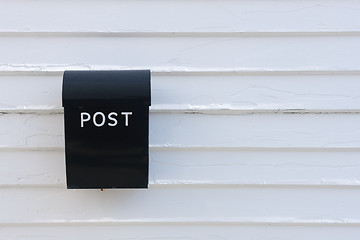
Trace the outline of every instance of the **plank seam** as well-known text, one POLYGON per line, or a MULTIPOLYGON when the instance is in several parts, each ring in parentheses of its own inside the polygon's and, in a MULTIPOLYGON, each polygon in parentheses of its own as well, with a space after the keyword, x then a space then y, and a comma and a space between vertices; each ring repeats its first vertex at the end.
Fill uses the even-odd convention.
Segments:
POLYGON ((222 220, 214 221, 208 220, 209 221, 201 220, 172 220, 174 219, 158 220, 151 219, 147 220, 130 220, 126 221, 116 220, 87 220, 89 221, 83 220, 51 220, 47 221, 27 222, 16 222, 0 223, 0 226, 4 227, 21 226, 58 226, 89 225, 93 226, 110 225, 123 225, 127 226, 134 225, 198 225, 212 225, 216 226, 233 225, 242 225, 246 226, 249 225, 282 226, 334 226, 343 227, 360 226, 360 220, 350 220, 346 219, 342 220, 306 220, 302 221, 290 220, 284 219, 283 221, 249 220, 250 221, 222 220))
MULTIPOLYGON (((251 115, 274 114, 360 114, 360 109, 237 109, 205 108, 178 108, 175 106, 172 108, 158 108, 154 107, 150 108, 150 114, 187 114, 210 115, 251 115)), ((63 109, 35 109, 29 108, 19 109, 13 108, 15 109, 0 109, 0 115, 14 114, 24 115, 28 114, 43 115, 63 115, 63 109)))
POLYGON ((360 69, 318 69, 320 68, 312 69, 303 68, 285 69, 272 69, 261 68, 257 69, 239 68, 199 68, 177 67, 166 67, 128 66, 104 65, 43 65, 21 64, 0 64, 0 76, 62 76, 65 70, 128 70, 151 69, 151 74, 155 76, 217 76, 248 75, 252 76, 275 75, 287 75, 291 76, 296 75, 360 75, 360 69))
MULTIPOLYGON (((239 147, 217 146, 186 146, 167 144, 162 145, 150 145, 149 150, 154 152, 161 151, 208 151, 238 151, 242 152, 247 151, 256 152, 263 151, 278 152, 300 152, 360 152, 360 147, 300 147, 294 148, 296 147, 239 147)), ((28 151, 45 152, 49 151, 64 152, 65 148, 63 147, 12 147, 0 146, 0 152, 19 151, 28 151)))
MULTIPOLYGON (((297 183, 232 183, 234 184, 228 183, 177 183, 153 183, 149 182, 149 189, 180 189, 203 188, 216 188, 223 189, 227 188, 258 189, 270 189, 268 188, 277 189, 281 189, 285 188, 298 189, 360 189, 360 182, 352 184, 347 184, 322 183, 307 184, 297 183)), ((62 188, 66 189, 66 185, 64 184, 0 184, 0 189, 26 189, 33 188, 37 189, 44 188, 62 188)), ((68 191, 100 191, 100 189, 67 189, 68 191)), ((106 189, 103 191, 122 191, 122 189, 106 189)), ((144 189, 139 190, 131 189, 137 191, 144 191, 144 189)))
POLYGON ((81 30, 75 31, 12 31, 0 30, 0 37, 138 37, 145 38, 156 37, 160 38, 173 37, 240 37, 331 37, 354 36, 360 36, 360 31, 289 31, 216 31, 206 31, 202 32, 198 31, 135 31, 137 32, 129 31, 99 31, 95 30, 85 31, 81 30))

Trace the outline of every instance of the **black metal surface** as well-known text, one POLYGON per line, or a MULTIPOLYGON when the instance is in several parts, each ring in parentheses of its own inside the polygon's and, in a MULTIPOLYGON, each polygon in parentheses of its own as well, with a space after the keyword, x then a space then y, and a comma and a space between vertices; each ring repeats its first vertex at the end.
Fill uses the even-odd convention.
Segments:
POLYGON ((67 187, 71 189, 106 188, 148 188, 148 129, 150 97, 150 71, 146 70, 136 71, 65 71, 63 82, 63 99, 65 126, 65 143, 67 187))

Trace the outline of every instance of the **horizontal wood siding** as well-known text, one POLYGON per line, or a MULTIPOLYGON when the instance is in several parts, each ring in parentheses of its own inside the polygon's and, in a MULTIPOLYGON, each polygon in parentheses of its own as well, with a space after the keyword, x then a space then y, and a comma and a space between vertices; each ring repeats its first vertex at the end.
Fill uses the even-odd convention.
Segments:
POLYGON ((167 239, 179 240, 262 239, 315 239, 358 239, 360 232, 360 191, 360 0, 290 0, 223 0, 126 0, 0 1, 0 239, 103 239, 107 240, 122 239, 144 240, 167 239), (63 112, 61 104, 62 73, 68 69, 90 70, 123 69, 152 69, 152 105, 150 109, 150 186, 148 190, 67 190, 65 175, 63 112))
POLYGON ((106 191, 102 195, 100 190, 68 190, 64 188, 1 188, 0 195, 2 201, 0 221, 4 223, 69 223, 73 222, 126 223, 170 222, 179 223, 199 222, 240 223, 258 222, 267 223, 321 223, 332 224, 347 222, 359 225, 357 208, 360 192, 352 188, 340 188, 335 190, 338 194, 334 195, 334 188, 320 188, 282 187, 278 188, 250 187, 225 187, 207 188, 202 186, 198 187, 170 187, 154 188, 150 190, 122 190, 106 191), (326 221, 323 216, 327 216, 326 221))
MULTIPOLYGON (((329 72, 325 73, 309 72, 263 72, 241 73, 208 72, 194 73, 179 72, 173 73, 153 72, 151 81, 152 89, 152 105, 149 110, 153 113, 160 112, 200 112, 212 114, 244 113, 315 112, 342 112, 360 112, 360 95, 357 88, 360 77, 360 73, 329 72)), ((1 97, 0 108, 3 112, 36 112, 61 113, 62 72, 47 72, 46 75, 36 76, 19 76, 22 72, 14 72, 0 76, 0 93, 1 97), (8 94, 11 92, 17 92, 17 94, 8 94)))
POLYGON ((294 0, 289 1, 279 0, 244 0, 240 1, 226 0, 172 0, 168 1, 160 0, 120 0, 116 1, 112 0, 99 1, 95 0, 52 1, 42 0, 31 1, 23 0, 14 0, 10 2, 2 0, 2 21, 0 25, 0 29, 5 32, 111 32, 149 32, 153 33, 162 32, 230 32, 317 32, 332 31, 330 32, 358 31, 360 18, 358 11, 359 0, 306 0, 302 1, 294 0))
POLYGON ((76 68, 80 67, 90 69, 143 68, 149 68, 153 70, 194 70, 205 69, 221 71, 230 69, 258 71, 269 70, 334 70, 343 71, 360 69, 360 35, 320 36, 251 36, 247 37, 237 36, 178 36, 174 35, 164 36, 108 36, 53 36, 52 34, 43 36, 17 36, 11 35, 0 38, 1 63, 0 67, 18 66, 26 68, 35 65, 39 66, 43 64, 59 66, 63 69, 70 67, 76 68), (13 54, 20 51, 21 55, 13 54))
POLYGON ((357 240, 360 232, 359 227, 349 224, 341 226, 316 226, 306 225, 296 226, 290 225, 258 224, 255 225, 251 224, 203 224, 196 223, 180 224, 140 224, 136 225, 128 224, 79 224, 72 223, 68 224, 41 224, 28 226, 26 225, 15 226, 9 225, 6 228, 2 228, 2 235, 6 238, 13 239, 20 236, 24 238, 45 240, 50 238, 55 240, 87 238, 90 239, 119 239, 119 237, 126 239, 161 239, 180 240, 197 239, 201 240, 216 239, 235 239, 234 236, 242 236, 247 239, 280 239, 289 236, 295 240, 307 239, 312 240, 322 239, 335 240, 345 238, 349 240, 357 240))
MULTIPOLYGON (((259 149, 248 150, 234 149, 218 149, 204 148, 200 149, 178 148, 158 148, 150 147, 150 187, 193 186, 219 187, 224 186, 240 187, 253 186, 273 187, 290 186, 316 187, 320 186, 335 187, 360 187, 359 167, 360 150, 333 150, 329 149, 319 150, 309 149, 277 150, 273 149, 269 150, 259 149)), ((65 187, 65 162, 63 149, 55 151, 23 150, 12 149, 0 151, 0 162, 1 169, 0 181, 2 187, 40 187, 44 186, 65 187)))
MULTIPOLYGON (((159 114, 150 114, 150 129, 149 134, 150 146, 164 148, 170 147, 205 148, 280 148, 284 149, 289 148, 360 148, 360 114, 266 114, 222 115, 166 113, 159 114)), ((0 119, 0 145, 4 148, 32 148, 51 149, 64 147, 63 124, 63 114, 24 114, 3 114, 0 119)))

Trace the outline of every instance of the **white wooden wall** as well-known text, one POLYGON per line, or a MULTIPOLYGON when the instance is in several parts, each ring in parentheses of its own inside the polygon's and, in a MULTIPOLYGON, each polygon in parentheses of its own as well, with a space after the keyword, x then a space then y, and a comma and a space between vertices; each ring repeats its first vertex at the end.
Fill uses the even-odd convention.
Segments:
POLYGON ((0 238, 15 240, 60 240, 64 239, 141 240, 167 239, 171 240, 278 239, 302 240, 337 239, 358 240, 360 235, 360 0, 80 0, 0 0, 0 238), (150 189, 144 190, 67 190, 65 185, 63 119, 61 104, 62 73, 66 69, 152 69, 152 104, 150 116, 150 189))

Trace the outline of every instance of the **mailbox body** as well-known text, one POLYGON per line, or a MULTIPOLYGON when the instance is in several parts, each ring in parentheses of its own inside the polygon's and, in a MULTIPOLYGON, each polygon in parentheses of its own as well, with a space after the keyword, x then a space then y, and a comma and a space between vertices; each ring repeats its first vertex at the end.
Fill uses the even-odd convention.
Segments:
POLYGON ((63 98, 65 129, 65 146, 67 187, 71 189, 116 188, 147 188, 149 167, 148 152, 148 135, 150 96, 150 70, 138 70, 136 71, 65 71, 63 82, 63 98))

